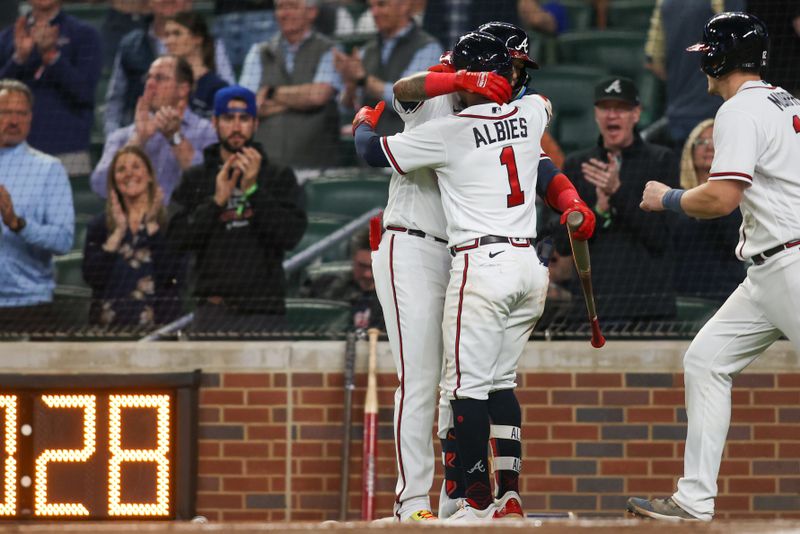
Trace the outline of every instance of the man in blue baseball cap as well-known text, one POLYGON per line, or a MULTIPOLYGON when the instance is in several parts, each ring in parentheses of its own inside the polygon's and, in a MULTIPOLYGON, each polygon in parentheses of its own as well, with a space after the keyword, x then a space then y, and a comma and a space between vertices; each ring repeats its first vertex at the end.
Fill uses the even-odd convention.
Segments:
POLYGON ((173 194, 168 239, 171 245, 196 255, 194 296, 197 300, 193 322, 189 330, 193 338, 228 337, 247 333, 249 337, 285 329, 285 278, 282 266, 285 251, 295 248, 305 231, 307 220, 302 203, 302 192, 291 169, 271 163, 261 146, 252 139, 258 124, 255 93, 241 86, 230 86, 216 92, 212 122, 220 141, 204 149, 204 162, 185 171, 179 186, 173 194))

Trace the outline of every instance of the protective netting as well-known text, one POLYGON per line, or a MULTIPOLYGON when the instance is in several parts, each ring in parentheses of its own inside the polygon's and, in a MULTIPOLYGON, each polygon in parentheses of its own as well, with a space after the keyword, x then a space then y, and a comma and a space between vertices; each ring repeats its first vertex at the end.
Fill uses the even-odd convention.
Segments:
MULTIPOLYGON (((142 2, 2 2, 0 46, 0 212, 0 336, 12 339, 133 339, 148 336, 202 339, 341 336, 347 329, 383 325, 371 275, 367 220, 386 204, 390 173, 366 167, 356 156, 350 125, 355 109, 391 98, 393 81, 436 64, 457 36, 490 20, 506 20, 528 29, 530 52, 542 68, 530 71, 529 87, 549 97, 555 111, 546 148, 597 214, 597 234, 590 243, 595 291, 601 323, 608 338, 683 337, 693 335, 743 278, 747 265, 734 257, 741 215, 701 222, 667 214, 643 213, 637 205, 648 179, 689 188, 705 180, 713 152, 710 122, 722 100, 708 95, 698 57, 683 50, 701 38, 705 20, 723 10, 748 10, 763 19, 771 34, 770 62, 764 79, 797 95, 800 91, 800 8, 795 0, 445 0, 246 0, 142 2), (233 82, 253 90, 258 123, 245 121, 248 98, 231 99, 241 105, 214 110, 214 93, 233 82), (610 111, 594 105, 602 91, 636 99, 641 108, 610 111), (613 155, 606 140, 624 138, 629 129, 631 141, 613 155), (229 154, 236 153, 239 171, 221 167, 229 154), (238 150, 252 134, 254 146, 238 150)), ((588 336, 584 304, 565 233, 554 213, 539 203, 540 257, 550 265, 551 283, 547 307, 533 337, 566 338, 588 336)), ((399 118, 388 111, 380 123, 383 135, 403 128, 399 118)))

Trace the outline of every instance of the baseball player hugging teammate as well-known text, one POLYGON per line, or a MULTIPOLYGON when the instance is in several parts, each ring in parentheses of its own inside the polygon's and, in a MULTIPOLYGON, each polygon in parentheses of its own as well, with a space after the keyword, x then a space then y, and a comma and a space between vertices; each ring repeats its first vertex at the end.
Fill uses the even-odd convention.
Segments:
POLYGON ((740 207, 743 218, 736 254, 740 260, 753 260, 744 280, 697 335, 683 358, 688 422, 683 475, 673 496, 663 499, 630 498, 627 506, 632 513, 664 520, 709 521, 713 518, 719 468, 731 417, 731 380, 784 333, 800 351, 800 220, 796 214, 800 203, 800 101, 785 90, 765 83, 760 74, 767 65, 769 45, 766 25, 756 17, 745 13, 722 13, 711 18, 705 26, 703 41, 686 50, 701 53, 702 70, 706 73, 709 93, 721 96, 725 100, 716 115, 713 134, 715 151, 708 182, 689 190, 673 189, 656 181, 647 182, 640 207, 648 212, 666 209, 700 219, 721 217, 740 207))
MULTIPOLYGON (((437 353, 411 354, 409 341, 426 335, 434 346, 440 328, 445 361, 441 385, 446 402, 440 403, 439 436, 444 439, 452 426, 456 443, 444 440, 446 486, 442 501, 461 504, 450 519, 487 519, 523 515, 518 489, 521 451, 521 409, 514 393, 518 359, 543 308, 548 282, 548 271, 539 261, 532 241, 536 236, 535 193, 562 214, 562 223, 570 212, 579 211, 585 216, 577 238, 588 239, 594 230, 594 217, 568 180, 541 151, 540 141, 551 116, 550 102, 538 95, 527 95, 508 103, 511 85, 518 96, 524 94, 524 69, 527 49, 516 70, 509 49, 509 41, 484 32, 471 32, 460 38, 445 66, 396 83, 394 107, 404 116, 419 114, 416 121, 407 119, 404 133, 380 138, 373 132, 385 104, 361 109, 354 120, 357 153, 371 166, 394 168, 389 201, 383 222, 385 231, 373 256, 373 268, 400 380, 395 410, 399 479, 395 513, 400 520, 433 518, 426 508, 434 463, 429 445, 412 452, 406 445, 407 440, 430 435, 435 400, 420 398, 411 414, 415 427, 408 420, 410 373, 432 375, 438 380, 437 353), (408 189, 426 187, 428 193, 415 201, 441 200, 447 231, 431 234, 411 225, 420 221, 407 220, 403 226, 394 222, 418 209, 410 197, 404 205, 392 200, 399 184, 408 189), (416 310, 415 299, 431 307, 415 331, 407 331, 405 312, 416 310), (497 495, 492 493, 488 457, 489 438, 497 439, 493 464, 497 475, 497 495), (416 267, 435 247, 438 264, 435 274, 420 272, 428 263, 416 267), (397 93, 413 93, 419 100, 432 99, 409 106, 397 93), (410 485, 416 485, 416 495, 403 494, 410 485), (406 273, 408 287, 400 284, 399 273, 406 273)), ((513 47, 522 50, 528 38, 513 47)), ((440 516, 453 511, 443 510, 440 502, 440 516)))

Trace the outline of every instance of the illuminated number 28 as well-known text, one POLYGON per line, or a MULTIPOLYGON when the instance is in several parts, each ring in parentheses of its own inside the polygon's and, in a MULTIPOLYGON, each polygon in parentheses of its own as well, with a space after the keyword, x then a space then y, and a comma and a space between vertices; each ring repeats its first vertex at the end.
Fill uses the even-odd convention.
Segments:
MULTIPOLYGON (((168 395, 133 395, 109 395, 109 417, 108 510, 109 516, 165 516, 169 514, 169 490, 170 400, 168 395), (122 437, 122 408, 146 408, 155 409, 157 414, 157 442, 155 449, 123 449, 121 445, 122 437), (123 503, 121 499, 121 466, 123 462, 156 463, 156 503, 123 503)), ((86 462, 96 451, 96 395, 42 395, 42 403, 51 408, 81 408, 83 412, 83 449, 46 449, 35 459, 35 492, 34 513, 38 516, 89 516, 89 511, 82 503, 48 503, 47 498, 47 464, 59 462, 86 462)), ((0 407, 5 413, 4 438, 6 457, 4 468, 4 502, 0 503, 0 516, 11 516, 16 514, 16 453, 17 397, 12 395, 0 395, 0 407)))

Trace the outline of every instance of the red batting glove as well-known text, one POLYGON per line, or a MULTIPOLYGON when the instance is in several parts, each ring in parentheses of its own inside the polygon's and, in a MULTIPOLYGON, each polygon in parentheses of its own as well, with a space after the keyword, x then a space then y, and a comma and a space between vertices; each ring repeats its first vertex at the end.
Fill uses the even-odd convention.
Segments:
POLYGON ((380 101, 375 108, 368 106, 363 106, 357 113, 354 118, 352 123, 353 127, 353 135, 355 135, 356 128, 363 123, 367 124, 374 130, 385 107, 385 101, 380 101))
POLYGON ((434 65, 427 68, 428 72, 445 73, 455 73, 455 68, 450 64, 439 63, 439 64, 434 65))
POLYGON ((462 90, 481 95, 499 104, 503 104, 509 102, 512 92, 511 84, 503 77, 492 72, 471 72, 464 70, 456 71, 454 83, 456 89, 462 90))
POLYGON ((592 237, 595 229, 596 219, 592 210, 582 201, 576 201, 562 213, 560 220, 560 224, 566 224, 568 215, 572 212, 576 211, 581 213, 584 217, 582 224, 573 232, 573 235, 576 239, 585 241, 592 237))
POLYGON ((429 67, 427 70, 431 72, 450 73, 455 73, 456 70, 452 62, 452 51, 446 51, 440 55, 440 63, 436 65, 429 67))

